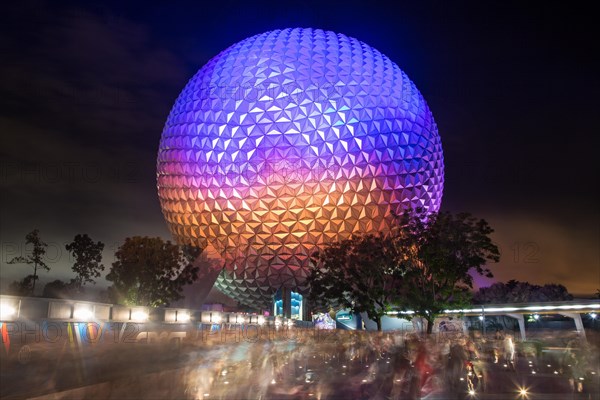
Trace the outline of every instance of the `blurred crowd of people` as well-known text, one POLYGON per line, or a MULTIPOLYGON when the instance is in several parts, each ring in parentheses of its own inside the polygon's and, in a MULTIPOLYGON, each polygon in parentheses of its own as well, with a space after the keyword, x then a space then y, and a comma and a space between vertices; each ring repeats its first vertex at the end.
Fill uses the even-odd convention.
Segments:
POLYGON ((597 367, 598 351, 583 351, 580 344, 573 343, 568 347, 554 353, 520 350, 512 334, 499 331, 484 338, 479 332, 426 335, 410 333, 381 333, 354 331, 336 331, 328 336, 298 335, 296 340, 247 342, 215 346, 197 369, 198 378, 193 387, 199 398, 244 399, 248 398, 299 399, 421 399, 431 395, 444 394, 445 398, 470 398, 489 391, 496 393, 511 382, 510 374, 520 374, 528 377, 552 379, 560 390, 562 382, 569 382, 571 391, 580 393, 597 391, 597 379, 588 375, 597 367))

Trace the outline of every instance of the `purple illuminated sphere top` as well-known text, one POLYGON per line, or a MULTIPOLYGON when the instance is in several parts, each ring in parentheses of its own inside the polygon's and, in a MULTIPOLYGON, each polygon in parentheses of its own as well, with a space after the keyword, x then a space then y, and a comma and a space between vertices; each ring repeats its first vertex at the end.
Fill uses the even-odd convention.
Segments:
POLYGON ((258 307, 266 307, 274 291, 284 286, 303 293, 311 254, 325 243, 344 239, 356 233, 386 232, 394 224, 392 214, 419 207, 429 213, 437 211, 441 204, 444 175, 441 141, 431 112, 413 82, 388 58, 364 43, 341 34, 315 29, 286 29, 259 34, 233 45, 210 60, 186 85, 172 109, 162 133, 158 158, 158 193, 165 218, 173 235, 181 243, 205 247, 209 253, 221 260, 223 269, 217 280, 219 289, 243 303, 258 307))

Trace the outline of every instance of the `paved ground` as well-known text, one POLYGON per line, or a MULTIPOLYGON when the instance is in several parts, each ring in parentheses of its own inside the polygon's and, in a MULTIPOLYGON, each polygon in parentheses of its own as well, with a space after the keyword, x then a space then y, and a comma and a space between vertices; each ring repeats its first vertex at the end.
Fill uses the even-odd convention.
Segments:
POLYGON ((421 340, 399 336, 362 333, 337 332, 330 336, 301 335, 255 340, 212 341, 188 342, 175 346, 171 343, 124 343, 86 347, 33 345, 16 358, 2 357, 0 368, 0 398, 5 399, 38 398, 43 399, 91 398, 106 399, 144 398, 205 399, 425 399, 600 399, 599 367, 595 361, 585 363, 581 360, 598 360, 597 354, 584 354, 577 351, 542 353, 539 357, 517 353, 514 368, 500 355, 496 364, 488 348, 479 343, 479 358, 475 359, 464 340, 456 337, 448 341, 421 340), (467 362, 470 358, 474 367, 470 374, 467 362))

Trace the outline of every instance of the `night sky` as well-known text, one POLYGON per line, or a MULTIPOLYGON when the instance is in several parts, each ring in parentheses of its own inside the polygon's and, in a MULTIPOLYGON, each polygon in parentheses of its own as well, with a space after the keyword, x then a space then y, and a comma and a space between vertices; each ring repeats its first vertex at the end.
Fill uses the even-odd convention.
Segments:
POLYGON ((76 2, 12 2, 0 14, 0 127, 1 137, 0 202, 1 288, 31 272, 24 265, 7 265, 7 261, 23 250, 25 234, 37 227, 48 244, 49 273, 42 272, 40 288, 48 280, 72 278, 65 246, 79 232, 106 243, 105 264, 109 269, 115 250, 128 235, 170 236, 160 210, 156 189, 156 158, 161 131, 176 97, 195 72, 220 51, 242 39, 268 30, 290 27, 310 27, 336 31, 363 41, 387 55, 415 82, 431 108, 441 134, 445 160, 444 210, 468 211, 488 220, 496 232, 494 236, 502 251, 502 261, 492 267, 496 280, 520 279, 539 284, 562 283, 574 294, 593 294, 600 285, 598 170, 598 54, 592 9, 566 2, 509 2, 448 2, 374 3, 345 2, 257 3, 220 0, 207 4, 200 2, 154 5, 144 2, 108 2, 87 8, 76 2))

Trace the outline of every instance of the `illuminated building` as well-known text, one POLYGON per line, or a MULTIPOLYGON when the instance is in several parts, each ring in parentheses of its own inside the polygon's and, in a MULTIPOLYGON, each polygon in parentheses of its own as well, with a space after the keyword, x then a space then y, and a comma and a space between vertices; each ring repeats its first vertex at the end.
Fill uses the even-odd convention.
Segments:
POLYGON ((273 294, 281 288, 304 293, 310 255, 323 244, 348 238, 355 233, 386 232, 393 223, 392 212, 400 213, 408 207, 434 212, 440 208, 444 178, 441 141, 432 114, 420 92, 396 64, 376 50, 358 40, 336 33, 310 29, 285 29, 259 34, 235 44, 214 57, 192 77, 175 102, 162 133, 157 166, 157 184, 161 206, 170 230, 179 243, 205 247, 210 255, 219 259, 224 267, 216 282, 218 289, 244 304, 265 309, 270 308, 273 294))

